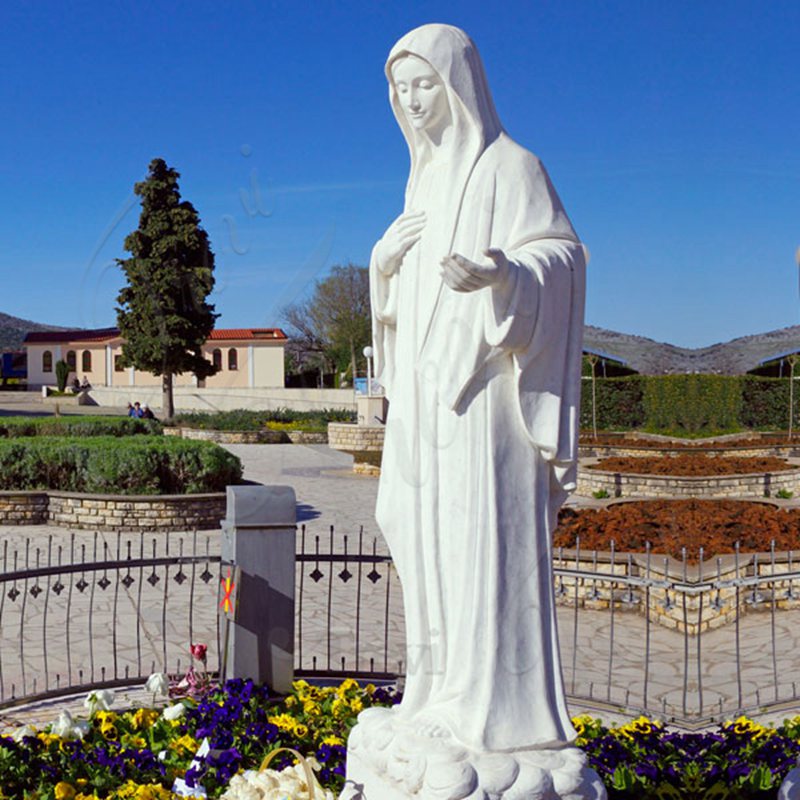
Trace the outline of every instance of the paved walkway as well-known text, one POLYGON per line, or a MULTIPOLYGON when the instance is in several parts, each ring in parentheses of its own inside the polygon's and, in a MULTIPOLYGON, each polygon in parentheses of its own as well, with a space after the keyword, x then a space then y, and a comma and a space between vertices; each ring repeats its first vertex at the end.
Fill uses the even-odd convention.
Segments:
MULTIPOLYGON (((84 678, 125 674, 126 666, 134 674, 167 667, 172 671, 188 667, 188 641, 216 642, 217 579, 200 581, 201 564, 194 575, 180 581, 176 570, 133 573, 129 587, 115 575, 106 589, 99 587, 99 574, 84 592, 31 594, 32 584, 17 586, 21 593, 13 602, 5 592, 0 599, 0 686, 7 701, 13 684, 15 694, 56 685, 83 670, 84 678), (115 636, 117 657, 112 656, 115 636)), ((338 668, 344 658, 347 668, 395 669, 405 658, 401 590, 393 569, 383 562, 376 568, 381 577, 373 582, 353 564, 346 565, 353 579, 342 579, 343 563, 322 563, 298 567, 298 581, 303 578, 304 594, 297 627, 302 629, 302 667, 338 668), (317 583, 310 577, 316 565, 324 575, 317 583), (357 658, 353 646, 356 631, 360 642, 357 658), (328 602, 333 610, 328 637, 328 602), (357 587, 364 589, 359 607, 357 587)), ((321 554, 329 549, 329 527, 335 526, 335 550, 342 550, 344 536, 348 536, 348 553, 353 553, 363 526, 366 552, 386 552, 373 518, 378 480, 352 474, 350 457, 325 446, 239 445, 230 447, 244 462, 246 479, 292 485, 297 493, 299 521, 306 526, 306 548, 313 553, 319 535, 321 554)), ((576 632, 574 611, 563 607, 558 610, 566 685, 573 694, 609 702, 602 716, 619 720, 626 716, 615 709, 626 700, 632 706, 644 701, 644 618, 633 611, 616 615, 615 646, 609 666, 610 616, 602 611, 580 610, 576 632), (573 683, 573 641, 577 642, 573 683), (612 690, 606 693, 610 671, 612 690)), ((735 703, 738 692, 733 628, 729 627, 703 635, 699 671, 695 640, 690 640, 689 677, 684 688, 684 636, 653 625, 649 665, 648 702, 657 709, 665 701, 668 713, 682 714, 685 687, 688 710, 697 709, 701 678, 704 706, 735 703)), ((50 526, 20 527, 1 528, 0 569, 6 572, 17 569, 50 561, 68 563, 85 546, 87 560, 96 552, 126 555, 129 541, 134 555, 190 552, 195 544, 191 534, 132 537, 64 530, 50 526)), ((754 613, 742 619, 742 689, 747 705, 760 689, 762 700, 771 700, 773 667, 769 649, 771 630, 763 615, 754 613)), ((800 611, 783 611, 778 616, 779 659, 777 664, 781 695, 788 691, 800 668, 800 611)), ((52 719, 61 702, 21 709, 1 711, 0 726, 52 719)), ((218 539, 212 532, 199 534, 198 553, 217 554, 218 539)), ((574 712, 590 709, 590 704, 573 703, 574 712)), ((780 719, 783 715, 774 711, 765 718, 780 719)))

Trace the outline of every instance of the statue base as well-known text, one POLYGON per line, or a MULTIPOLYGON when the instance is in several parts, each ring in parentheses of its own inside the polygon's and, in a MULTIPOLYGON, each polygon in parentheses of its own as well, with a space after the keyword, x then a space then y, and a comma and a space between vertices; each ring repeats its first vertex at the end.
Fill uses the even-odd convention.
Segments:
POLYGON ((478 752, 464 746, 448 735, 425 735, 410 725, 399 720, 392 709, 372 708, 362 713, 348 740, 347 781, 339 800, 606 800, 607 792, 597 773, 587 766, 585 754, 580 749, 568 746, 562 749, 531 749, 508 752, 478 752))

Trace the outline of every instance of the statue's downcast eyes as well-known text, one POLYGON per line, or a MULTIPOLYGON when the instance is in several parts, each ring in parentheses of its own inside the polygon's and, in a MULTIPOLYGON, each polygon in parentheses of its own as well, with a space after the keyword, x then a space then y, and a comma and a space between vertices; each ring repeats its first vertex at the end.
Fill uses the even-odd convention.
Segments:
POLYGON ((392 79, 403 111, 410 124, 418 130, 429 130, 449 124, 450 116, 446 90, 439 76, 430 64, 419 58, 409 55, 396 60, 391 68, 392 79))

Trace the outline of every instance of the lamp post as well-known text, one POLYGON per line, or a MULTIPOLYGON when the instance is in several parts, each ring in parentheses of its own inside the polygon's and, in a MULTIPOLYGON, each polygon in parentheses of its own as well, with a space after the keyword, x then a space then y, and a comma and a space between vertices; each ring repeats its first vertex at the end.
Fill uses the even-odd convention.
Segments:
POLYGON ((362 351, 367 363, 367 397, 371 397, 372 369, 372 364, 371 360, 373 355, 373 348, 370 346, 366 346, 362 351))

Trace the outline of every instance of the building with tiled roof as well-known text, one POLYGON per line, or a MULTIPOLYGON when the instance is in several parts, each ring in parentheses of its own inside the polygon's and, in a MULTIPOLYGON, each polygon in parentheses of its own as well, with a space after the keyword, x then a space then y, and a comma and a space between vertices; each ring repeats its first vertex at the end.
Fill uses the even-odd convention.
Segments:
MULTIPOLYGON (((161 377, 121 366, 122 339, 118 328, 32 332, 25 337, 24 344, 27 355, 28 388, 34 390, 56 385, 55 364, 60 360, 66 361, 71 367, 69 382, 86 380, 94 387, 156 387, 161 385, 161 377)), ((190 373, 175 376, 174 385, 214 388, 272 388, 284 386, 284 350, 288 336, 279 328, 238 328, 234 329, 215 329, 203 346, 203 355, 218 367, 218 373, 200 382, 190 373)))

